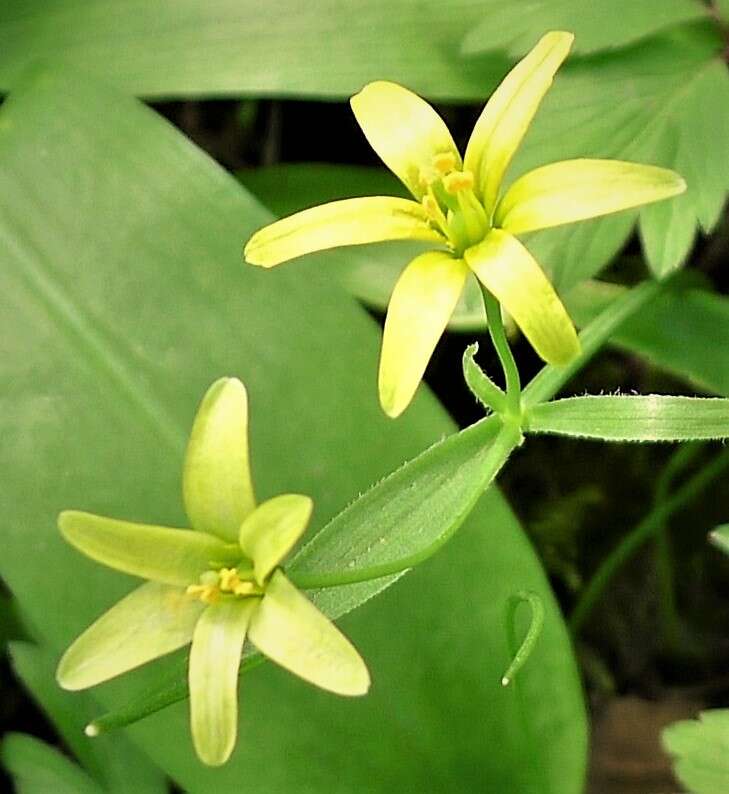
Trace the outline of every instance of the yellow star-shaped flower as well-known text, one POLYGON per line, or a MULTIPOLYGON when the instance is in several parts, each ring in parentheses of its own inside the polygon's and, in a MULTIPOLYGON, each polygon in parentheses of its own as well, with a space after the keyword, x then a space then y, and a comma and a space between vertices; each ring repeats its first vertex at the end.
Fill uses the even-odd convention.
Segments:
POLYGON ((575 329, 554 289, 539 266, 515 235, 595 217, 671 197, 686 189, 682 177, 668 169, 614 160, 576 159, 545 165, 521 176, 505 191, 501 190, 504 175, 558 69, 568 54, 574 36, 565 32, 550 32, 515 66, 492 95, 476 123, 462 159, 444 121, 424 100, 401 86, 388 82, 372 82, 350 100, 353 112, 374 150, 410 191, 415 200, 390 197, 369 197, 337 201, 306 210, 262 228, 251 237, 243 253, 248 263, 268 267, 320 249, 398 239, 430 241, 439 247, 416 257, 404 270, 394 289, 387 311, 379 370, 379 396, 386 414, 397 417, 411 401, 434 348, 443 332, 471 272, 505 308, 539 354, 546 362, 563 366, 580 351, 575 329))
POLYGON ((189 674, 191 729, 197 754, 206 764, 221 765, 231 755, 237 736, 238 675, 244 643, 248 638, 265 656, 314 685, 341 695, 363 695, 371 683, 365 663, 347 639, 289 580, 279 566, 306 528, 313 506, 310 498, 295 493, 277 496, 256 507, 250 476, 247 437, 247 394, 242 382, 224 377, 211 386, 198 411, 187 450, 183 480, 184 503, 193 530, 138 524, 75 511, 62 512, 58 527, 69 542, 91 558, 113 568, 148 580, 107 611, 70 646, 59 663, 57 678, 63 688, 80 691, 191 643, 189 674))

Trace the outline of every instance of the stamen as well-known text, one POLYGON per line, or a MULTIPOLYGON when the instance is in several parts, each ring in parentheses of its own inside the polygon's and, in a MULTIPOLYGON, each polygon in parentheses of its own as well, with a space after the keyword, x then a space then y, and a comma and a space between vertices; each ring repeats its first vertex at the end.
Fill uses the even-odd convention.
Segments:
POLYGON ((233 592, 237 595, 241 596, 250 595, 259 591, 253 582, 239 582, 233 587, 233 592))
POLYGON ((445 189, 449 194, 454 195, 460 192, 473 189, 474 181, 473 174, 469 171, 455 171, 443 177, 443 185, 445 189))
POLYGON ((193 585, 189 585, 186 589, 186 594, 195 598, 197 598, 207 604, 213 604, 217 602, 221 594, 219 589, 216 585, 197 584, 193 585))
POLYGON ((438 173, 442 176, 444 176, 455 170, 457 162, 455 155, 451 152, 437 154, 433 158, 433 166, 438 173))
POLYGON ((429 186, 427 194, 422 199, 422 205, 429 218, 448 239, 449 233, 447 220, 437 200, 434 195, 432 186, 429 186))
POLYGON ((220 585, 220 589, 224 591, 230 591, 234 592, 236 587, 240 582, 239 576, 236 568, 229 569, 224 567, 219 573, 220 585))
POLYGON ((422 167, 419 172, 419 180, 421 187, 428 187, 439 179, 441 175, 434 168, 428 167, 422 167))

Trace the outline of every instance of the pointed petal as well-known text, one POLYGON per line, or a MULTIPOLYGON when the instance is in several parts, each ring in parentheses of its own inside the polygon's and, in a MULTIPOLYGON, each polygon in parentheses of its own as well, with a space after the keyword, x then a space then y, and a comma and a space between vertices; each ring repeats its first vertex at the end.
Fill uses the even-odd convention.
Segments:
POLYGON ((466 151, 464 167, 472 172, 476 180, 476 190, 483 198, 487 213, 491 213, 498 199, 499 189, 504 175, 559 67, 567 56, 574 38, 570 33, 555 31, 544 35, 534 48, 507 75, 487 103, 473 130, 466 151))
POLYGON ((284 494, 266 501, 247 517, 241 526, 239 536, 239 543, 242 550, 254 562, 254 577, 260 585, 291 549, 305 530, 313 509, 313 501, 307 496, 296 494, 284 494))
POLYGON ((201 761, 212 766, 221 765, 227 761, 235 745, 238 723, 238 674, 243 646, 251 616, 259 603, 258 599, 230 599, 207 607, 198 621, 193 636, 189 662, 189 683, 191 728, 194 746, 201 761))
POLYGON ((273 575, 259 607, 252 617, 249 632, 250 639, 265 655, 292 673, 317 686, 341 695, 353 696, 365 694, 369 688, 370 678, 366 665, 354 647, 329 620, 289 582, 279 569, 273 575))
POLYGON ((266 226, 253 235, 246 246, 244 256, 248 263, 268 268, 308 253, 344 246, 400 239, 408 239, 443 242, 443 237, 430 226, 427 215, 420 204, 405 198, 375 196, 340 200, 308 209, 266 226))
POLYGON ((63 536, 72 545, 91 558, 105 565, 132 575, 171 585, 185 586, 197 581, 201 573, 213 567, 237 562, 241 555, 237 549, 206 533, 128 522, 77 511, 64 511, 59 515, 58 526, 63 536))
POLYGON ((509 313, 541 357, 550 364, 563 366, 579 353, 579 342, 573 325, 561 301, 538 264, 524 246, 515 238, 502 230, 492 230, 483 242, 465 251, 466 262, 486 288, 490 290, 509 313))
POLYGON ((497 207, 494 224, 514 234, 547 228, 608 214, 668 198, 683 192, 686 187, 684 180, 674 171, 658 167, 614 160, 574 159, 551 164, 535 169, 516 180, 497 207))
POLYGON ((256 507, 251 480, 248 447, 248 404, 246 388, 237 378, 221 378, 210 387, 203 399, 196 415, 187 449, 183 477, 183 497, 189 519, 195 529, 215 534, 230 542, 237 542, 240 523, 256 507))
POLYGON ((405 269, 396 284, 390 300, 385 323, 379 372, 379 389, 380 401, 384 411, 393 418, 402 413, 413 398, 433 351, 455 308, 469 272, 464 262, 444 252, 432 251, 416 257, 405 269))
POLYGON ((57 670, 57 680, 64 689, 79 690, 98 684, 184 646, 191 640, 195 625, 204 607, 201 602, 186 597, 182 588, 150 582, 134 590, 105 613, 74 641, 62 657, 57 670))
POLYGON ((393 82, 377 81, 368 84, 350 100, 353 112, 369 143, 382 160, 419 200, 424 195, 425 189, 420 180, 421 169, 432 169, 434 157, 439 154, 453 154, 457 169, 462 165, 460 155, 444 121, 426 101, 407 89, 393 82))

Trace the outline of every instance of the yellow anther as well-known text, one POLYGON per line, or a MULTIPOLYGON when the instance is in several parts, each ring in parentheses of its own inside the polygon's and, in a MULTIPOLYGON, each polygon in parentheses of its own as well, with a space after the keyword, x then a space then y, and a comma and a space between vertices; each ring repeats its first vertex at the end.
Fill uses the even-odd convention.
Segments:
POLYGON ((442 176, 446 175, 455 170, 457 163, 455 155, 451 152, 441 153, 434 156, 432 161, 434 169, 442 176))
POLYGON ((236 568, 230 569, 222 568, 219 573, 220 589, 224 591, 230 591, 234 592, 236 587, 240 582, 239 576, 236 568))
POLYGON ((442 212, 434 196, 430 194, 426 194, 422 200, 423 207, 426 213, 431 220, 438 221, 442 212))
POLYGON ((469 171, 454 171, 443 178, 443 185, 445 189, 449 194, 454 195, 462 191, 473 189, 474 181, 473 174, 469 171))
POLYGON ((435 182, 441 177, 440 173, 433 168, 425 166, 421 168, 419 172, 419 181, 421 186, 426 188, 435 182))
POLYGON ((187 595, 197 598, 205 603, 210 604, 216 603, 220 596, 220 591, 217 586, 213 585, 197 584, 188 586, 185 591, 187 595))
POLYGON ((259 591, 254 584, 255 583, 249 582, 239 582, 234 586, 233 591, 236 595, 243 596, 252 594, 259 591))

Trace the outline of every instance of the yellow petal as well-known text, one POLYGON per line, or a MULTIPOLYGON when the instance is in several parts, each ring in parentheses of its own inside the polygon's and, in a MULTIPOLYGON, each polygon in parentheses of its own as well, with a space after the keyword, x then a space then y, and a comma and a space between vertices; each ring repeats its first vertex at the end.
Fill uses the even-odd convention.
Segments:
POLYGON ((254 563, 254 574, 256 580, 260 585, 291 549, 306 529, 313 507, 313 501, 307 496, 296 494, 285 494, 273 498, 260 505, 241 525, 239 536, 239 543, 242 550, 254 563))
POLYGON ((198 621, 193 636, 189 662, 190 713, 193 742, 199 758, 208 765, 217 766, 226 762, 235 746, 238 723, 238 674, 243 646, 252 614, 259 604, 258 599, 236 599, 223 601, 207 607, 198 621))
POLYGON ((356 650, 331 621, 291 584, 279 569, 273 575, 259 607, 252 616, 249 632, 250 639, 259 650, 275 662, 301 678, 321 688, 341 695, 354 696, 366 694, 370 684, 370 678, 366 665, 356 650))
POLYGON ((150 582, 134 590, 95 621, 67 650, 60 661, 57 673, 57 681, 65 689, 78 690, 93 686, 184 646, 191 640, 194 628, 203 608, 202 604, 187 597, 182 588, 150 582))
POLYGON ((393 197, 365 197, 336 201, 308 209, 268 225, 254 234, 246 245, 244 256, 248 264, 271 267, 286 261, 312 252, 344 246, 399 239, 410 239, 443 242, 443 237, 430 226, 427 215, 421 206, 412 200, 393 197))
POLYGON ((566 364, 579 353, 579 342, 573 325, 561 301, 538 264, 524 246, 508 233, 500 230, 492 230, 483 242, 467 250, 464 255, 467 263, 485 287, 497 298, 503 307, 512 317, 540 356, 548 363, 561 366, 566 364))
POLYGON ((686 187, 684 180, 674 171, 654 166, 614 160, 574 159, 551 164, 535 169, 516 180, 497 207, 495 218, 496 225, 514 234, 547 228, 615 212, 668 198, 683 192, 686 187))
POLYGON ((491 213, 496 204, 502 179, 511 160, 522 140, 544 96, 551 85, 554 74, 567 56, 574 38, 571 33, 555 31, 544 35, 534 48, 508 74, 490 98, 476 124, 469 141, 465 156, 464 167, 476 176, 476 190, 482 197, 487 213, 491 213))
POLYGON ((367 85, 349 101, 353 112, 369 143, 382 160, 419 200, 425 194, 425 188, 420 179, 421 169, 432 170, 433 158, 441 153, 454 155, 456 170, 461 168, 461 159, 450 132, 442 119, 430 105, 416 94, 397 84, 384 81, 376 81, 367 85))
POLYGON ((195 418, 186 453, 183 475, 183 495, 186 511, 194 529, 214 534, 233 542, 237 542, 240 523, 256 507, 251 479, 248 450, 248 405, 246 388, 237 378, 221 378, 209 388, 201 403, 195 418))
POLYGON ((402 413, 411 401, 435 347, 458 301, 468 274, 468 269, 463 261, 444 252, 432 251, 418 256, 406 267, 396 284, 390 299, 385 323, 379 372, 379 395, 383 410, 393 418, 402 413))

